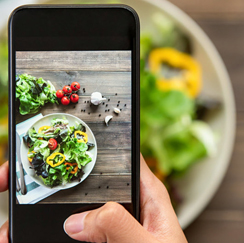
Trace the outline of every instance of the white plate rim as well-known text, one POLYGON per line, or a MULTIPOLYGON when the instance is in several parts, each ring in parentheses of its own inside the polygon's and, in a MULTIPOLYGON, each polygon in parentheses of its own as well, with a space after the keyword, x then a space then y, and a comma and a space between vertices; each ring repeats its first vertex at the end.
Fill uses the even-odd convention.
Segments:
POLYGON ((220 56, 216 48, 208 37, 197 23, 179 8, 173 4, 165 0, 140 0, 157 7, 167 14, 180 26, 184 26, 184 28, 192 34, 205 51, 208 50, 207 54, 214 65, 217 75, 222 82, 225 86, 221 85, 224 101, 229 101, 224 103, 225 111, 225 133, 229 140, 225 140, 222 149, 221 153, 218 158, 222 160, 222 167, 220 167, 219 172, 216 176, 215 180, 207 186, 209 187, 208 192, 203 195, 199 197, 197 201, 188 214, 183 217, 179 217, 178 219, 181 226, 184 229, 192 223, 200 214, 208 204, 213 197, 217 191, 227 171, 230 161, 233 150, 235 138, 236 124, 236 112, 234 94, 229 75, 223 61, 220 56))

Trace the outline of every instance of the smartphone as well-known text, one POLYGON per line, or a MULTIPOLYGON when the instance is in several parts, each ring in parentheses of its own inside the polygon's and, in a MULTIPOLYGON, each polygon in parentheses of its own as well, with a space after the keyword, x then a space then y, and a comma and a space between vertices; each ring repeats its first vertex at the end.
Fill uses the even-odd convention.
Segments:
POLYGON ((17 8, 9 18, 9 115, 10 209, 10 242, 15 243, 75 242, 66 235, 63 229, 63 222, 72 214, 97 208, 109 201, 114 201, 123 205, 139 221, 139 140, 139 24, 139 19, 135 11, 130 6, 120 5, 28 5, 17 8))

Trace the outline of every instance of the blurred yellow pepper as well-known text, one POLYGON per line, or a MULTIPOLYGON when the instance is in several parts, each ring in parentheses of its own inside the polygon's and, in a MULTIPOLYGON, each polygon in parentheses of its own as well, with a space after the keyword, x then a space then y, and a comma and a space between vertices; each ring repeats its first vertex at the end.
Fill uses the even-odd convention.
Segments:
POLYGON ((157 75, 157 84, 159 88, 166 91, 169 90, 180 90, 184 92, 190 96, 190 97, 194 98, 198 95, 201 90, 202 85, 201 74, 201 69, 199 65, 196 60, 189 55, 178 51, 172 48, 158 48, 153 50, 152 50, 149 56, 149 66, 151 71, 157 75), (174 69, 177 69, 177 75, 170 77, 163 77, 163 74, 159 74, 162 70, 162 64, 168 65, 174 69))
POLYGON ((52 127, 49 126, 43 126, 39 128, 38 133, 42 133, 43 129, 45 131, 49 129, 50 128, 52 127))
POLYGON ((75 138, 77 138, 77 142, 79 143, 83 142, 87 143, 88 141, 88 135, 85 133, 81 131, 75 131, 74 136, 75 134, 75 138), (83 139, 79 139, 78 140, 77 135, 79 135, 83 137, 83 139))
POLYGON ((63 163, 65 160, 65 156, 63 154, 59 153, 54 153, 52 154, 48 157, 47 158, 46 163, 53 167, 56 167, 63 163), (59 156, 59 161, 56 163, 54 163, 54 160, 56 156, 59 156))

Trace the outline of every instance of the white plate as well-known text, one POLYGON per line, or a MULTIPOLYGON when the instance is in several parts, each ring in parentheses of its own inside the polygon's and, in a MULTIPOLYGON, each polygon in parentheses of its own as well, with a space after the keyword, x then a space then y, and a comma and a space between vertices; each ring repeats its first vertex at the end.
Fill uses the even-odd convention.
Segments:
MULTIPOLYGON (((61 119, 65 117, 69 122, 69 125, 72 126, 76 125, 76 122, 80 123, 86 127, 86 132, 88 136, 88 140, 89 142, 94 144, 95 146, 89 151, 87 153, 92 159, 92 161, 87 164, 83 169, 84 173, 80 181, 73 181, 66 184, 53 187, 53 189, 64 190, 62 189, 67 189, 73 187, 77 185, 86 179, 91 172, 95 164, 97 156, 97 146, 95 138, 91 130, 85 122, 74 116, 69 114, 63 113, 56 113, 48 115, 47 115, 43 117, 26 130, 26 132, 32 127, 34 127, 37 132, 39 128, 43 126, 50 126, 51 122, 52 119, 57 118, 61 118, 61 119)), ((50 188, 43 183, 42 179, 38 176, 36 176, 34 170, 30 168, 30 163, 28 160, 27 155, 29 147, 24 143, 22 138, 20 153, 21 158, 23 165, 24 168, 26 172, 37 184, 50 188)))
POLYGON ((152 15, 156 12, 161 12, 167 16, 185 33, 190 37, 194 52, 194 57, 198 60, 202 67, 203 75, 203 93, 216 98, 221 101, 223 105, 223 109, 211 120, 210 125, 219 138, 217 155, 213 158, 208 158, 196 164, 177 182, 177 186, 184 199, 183 203, 178 207, 177 214, 180 224, 184 230, 203 210, 207 205, 215 194, 223 179, 229 164, 233 148, 235 133, 235 105, 233 92, 228 74, 223 62, 218 52, 208 37, 202 30, 191 18, 178 8, 168 1, 164 0, 122 0, 122 2, 129 5, 135 9, 139 15, 141 26, 141 32, 146 31, 154 31, 155 27, 152 22, 152 15))

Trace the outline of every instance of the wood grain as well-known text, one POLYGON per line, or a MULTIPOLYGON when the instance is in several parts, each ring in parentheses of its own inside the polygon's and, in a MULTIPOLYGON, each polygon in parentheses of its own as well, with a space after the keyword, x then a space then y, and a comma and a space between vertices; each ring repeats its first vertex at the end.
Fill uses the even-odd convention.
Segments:
POLYGON ((126 203, 131 202, 131 192, 130 188, 131 182, 131 175, 120 175, 114 174, 116 175, 91 175, 84 181, 79 185, 68 190, 60 191, 49 197, 40 202, 43 203, 88 203, 92 202, 103 203, 107 202, 109 200, 126 203))
POLYGON ((131 72, 131 55, 130 51, 85 51, 81 52, 77 51, 68 52, 70 51, 57 52, 59 51, 38 52, 32 51, 34 52, 17 52, 16 57, 16 65, 18 69, 30 69, 53 70, 62 70, 69 71, 73 70, 94 71, 124 71, 131 72))
POLYGON ((80 95, 83 94, 82 89, 85 88, 86 92, 84 95, 89 95, 93 92, 98 91, 103 94, 107 94, 109 98, 117 93, 119 96, 123 95, 127 95, 131 93, 131 72, 115 72, 95 71, 97 72, 91 71, 50 71, 23 69, 17 68, 17 74, 21 74, 26 73, 33 76, 37 77, 41 77, 45 80, 49 80, 54 83, 57 90, 62 88, 65 83, 70 84, 74 81, 78 81, 81 86, 81 90, 80 95))
POLYGON ((203 1, 197 0, 194 1, 190 0, 171 0, 169 1, 179 7, 196 19, 223 19, 227 20, 234 19, 244 19, 244 1, 242 0, 207 0, 203 1))

